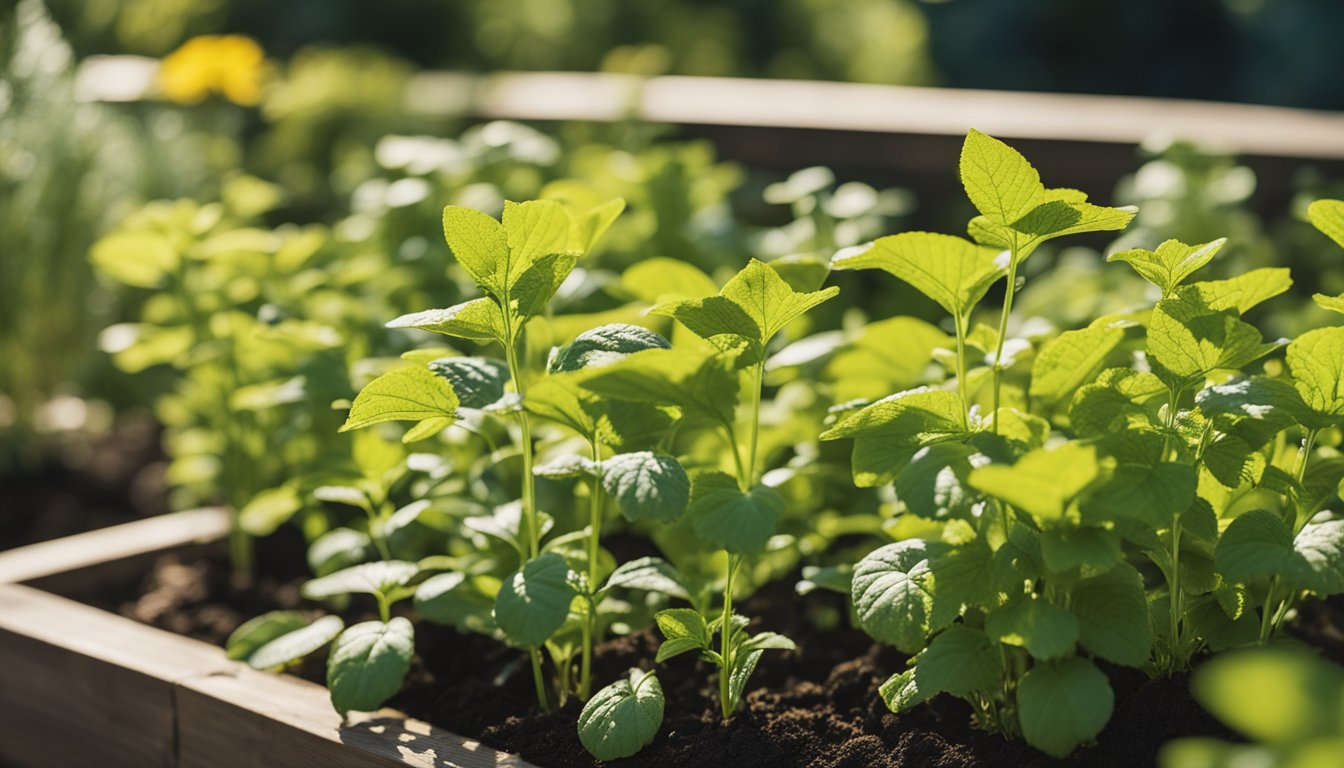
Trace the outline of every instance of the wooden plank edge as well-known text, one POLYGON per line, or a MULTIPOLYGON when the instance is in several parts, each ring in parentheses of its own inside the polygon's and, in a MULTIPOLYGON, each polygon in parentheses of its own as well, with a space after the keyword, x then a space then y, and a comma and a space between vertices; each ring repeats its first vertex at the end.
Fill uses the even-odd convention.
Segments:
POLYGON ((153 554, 193 544, 201 544, 217 540, 227 535, 230 523, 227 511, 221 508, 202 508, 157 516, 0 552, 0 584, 26 582, 145 555, 153 554))

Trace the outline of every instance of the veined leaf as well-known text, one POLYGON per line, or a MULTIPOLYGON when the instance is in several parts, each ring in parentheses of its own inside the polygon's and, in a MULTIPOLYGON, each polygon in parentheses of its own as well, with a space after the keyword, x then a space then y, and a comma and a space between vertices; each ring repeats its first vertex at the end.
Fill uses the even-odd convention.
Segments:
POLYGON ((1296 384, 1297 391, 1315 416, 1319 426, 1338 423, 1344 415, 1344 327, 1327 327, 1306 332, 1287 346, 1286 358, 1296 384))
POLYGON ((890 677, 879 689, 879 694, 890 710, 897 714, 904 712, 925 701, 933 695, 919 690, 915 677, 915 668, 890 677))
POLYGON ((1293 585, 1311 590, 1322 596, 1344 592, 1344 579, 1339 564, 1344 561, 1344 519, 1307 524, 1295 538, 1287 524, 1276 514, 1267 510, 1254 510, 1234 518, 1219 539, 1215 551, 1215 563, 1218 570, 1229 581, 1245 583, 1255 579, 1276 576, 1284 577, 1293 585))
POLYGON ((542 378, 528 388, 523 403, 527 411, 545 419, 567 426, 588 439, 596 433, 598 427, 597 420, 601 405, 592 394, 581 387, 578 379, 561 375, 551 375, 542 378))
POLYGON ((1240 320, 1234 308, 1218 309, 1212 308, 1193 285, 1178 289, 1176 297, 1160 301, 1153 312, 1148 332, 1147 345, 1149 357, 1160 366, 1157 373, 1173 379, 1170 383, 1182 387, 1199 381, 1211 372, 1220 368, 1239 369, 1276 348, 1278 344, 1265 342, 1257 329, 1240 320))
POLYGON ((617 455, 601 463, 602 484, 607 493, 615 499, 623 515, 631 521, 649 518, 662 522, 673 522, 685 512, 690 497, 691 483, 682 465, 672 456, 642 451, 617 455))
POLYGON ((1149 660, 1153 638, 1149 612, 1141 575, 1129 565, 1122 565, 1096 576, 1082 580, 1071 592, 1071 611, 1077 616, 1079 641, 1084 648, 1097 657, 1119 664, 1140 668, 1149 660))
POLYGON ((575 594, 569 580, 570 569, 564 557, 554 552, 546 552, 531 560, 504 580, 496 599, 495 610, 495 623, 512 642, 527 648, 539 648, 563 625, 575 594))
POLYGON ((985 632, 962 624, 957 624, 940 633, 918 657, 914 669, 913 681, 921 697, 929 697, 936 693, 945 692, 962 698, 978 691, 993 691, 1000 685, 1003 674, 1000 655, 985 632))
POLYGON ((1035 658, 1041 660, 1058 659, 1070 654, 1078 638, 1079 626, 1077 618, 1070 612, 1052 604, 1042 597, 1033 595, 1018 595, 990 613, 985 619, 985 633, 992 641, 1024 647, 1035 658))
POLYGON ((1161 243, 1155 251, 1136 249, 1114 253, 1106 257, 1107 262, 1121 261, 1128 263, 1139 275, 1159 288, 1164 296, 1169 296, 1185 279, 1208 263, 1226 243, 1226 238, 1220 238, 1211 242, 1199 245, 1188 245, 1173 239, 1161 243))
POLYGON ((735 479, 722 472, 706 472, 697 475, 692 483, 689 509, 697 536, 711 546, 739 554, 754 554, 763 551, 774 531, 777 518, 784 511, 785 501, 774 489, 759 485, 743 492, 735 479))
POLYGON ((983 498, 968 484, 967 479, 973 467, 972 460, 977 451, 962 443, 942 442, 919 449, 912 457, 908 466, 896 476, 895 487, 897 498, 911 513, 928 519, 941 520, 956 518, 969 520, 973 518, 976 506, 983 498))
POLYGON ((245 656, 247 663, 255 669, 271 669, 278 668, 309 655, 324 647, 340 634, 345 626, 343 620, 337 616, 323 616, 310 624, 305 621, 303 625, 271 639, 245 656))
POLYGON ((1307 213, 1308 218, 1314 227, 1332 239, 1339 247, 1344 247, 1344 200, 1323 199, 1314 201, 1308 206, 1307 213))
POLYGON ((1344 294, 1333 296, 1320 293, 1315 293, 1312 298, 1315 303, 1322 308, 1332 312, 1340 313, 1344 314, 1344 294))
POLYGON ((650 330, 633 325, 617 323, 601 326, 582 333, 569 344, 557 351, 548 366, 550 373, 574 372, 584 368, 599 368, 617 361, 630 354, 649 349, 669 349, 671 345, 664 337, 650 330))
POLYGON ((425 437, 450 425, 456 418, 459 401, 450 384, 426 368, 417 366, 394 370, 375 379, 362 389, 355 399, 345 423, 340 428, 341 432, 390 421, 413 421, 419 424, 405 437, 406 442, 425 437))
POLYGON ((1292 284, 1289 270, 1285 268, 1260 268, 1223 280, 1198 282, 1187 285, 1183 291, 1198 295, 1198 300, 1213 310, 1235 310, 1238 314, 1242 314, 1261 303, 1288 290, 1292 284))
POLYGON ((304 598, 319 600, 345 594, 357 593, 389 595, 394 589, 408 583, 420 570, 415 563, 400 561, 378 561, 353 566, 337 572, 308 581, 301 587, 304 598))
MULTIPOLYGON (((1233 380, 1225 383, 1207 387, 1196 393, 1195 400, 1201 412, 1208 416, 1261 422, 1271 426, 1272 431, 1277 431, 1304 420, 1306 407, 1293 383, 1287 380, 1258 375, 1233 380)), ((1288 354, 1289 364, 1293 362, 1294 354, 1290 343, 1288 354)))
POLYGON ((662 722, 664 710, 664 696, 656 675, 632 668, 625 678, 605 687, 596 693, 583 708, 578 719, 578 734, 582 745, 598 760, 609 761, 632 756, 654 739, 662 722))
POLYGON ((862 629, 875 639, 907 653, 914 653, 922 647, 930 628, 930 617, 933 607, 933 584, 930 560, 933 553, 929 544, 920 539, 909 539, 884 546, 870 553, 854 566, 851 593, 852 601, 862 629))
POLYGON ((606 588, 625 588, 652 592, 683 600, 690 601, 691 596, 680 573, 669 563, 659 557, 645 557, 623 563, 612 572, 606 583, 606 588))
POLYGON ((259 648, 277 638, 309 625, 310 621, 302 612, 277 610, 253 618, 243 623, 230 635, 225 644, 226 656, 230 659, 239 660, 247 658, 259 648))
POLYGON ((987 218, 1000 225, 1010 225, 1026 215, 1044 197, 1045 189, 1035 168, 1018 152, 1003 142, 973 129, 968 132, 962 148, 959 165, 962 184, 973 205, 987 218))
POLYGON ((1063 758, 1079 745, 1095 737, 1110 717, 1114 704, 1114 695, 1104 674, 1087 659, 1073 657, 1039 664, 1027 672, 1020 682, 1017 693, 1019 716, 1024 738, 1031 745, 1054 757, 1063 758))
POLYGON ((655 616, 655 622, 665 639, 658 650, 655 661, 659 663, 684 653, 709 648, 712 643, 709 628, 701 614, 694 610, 686 608, 678 608, 659 611, 655 616))
POLYGON ((974 469, 969 478, 970 484, 983 492, 996 497, 1031 515, 1044 525, 1062 519, 1071 501, 1096 479, 1099 473, 1099 466, 1094 448, 1076 443, 1067 443, 1052 450, 1038 449, 1025 454, 1013 465, 994 464, 974 469))
POLYGON ((484 343, 489 342, 505 343, 506 335, 503 315, 498 304, 492 299, 483 297, 442 309, 432 309, 401 316, 387 323, 386 327, 394 329, 413 328, 484 343))
POLYGON ((850 437, 856 438, 853 456, 853 473, 855 481, 860 487, 872 487, 891 482, 906 466, 920 447, 947 440, 956 439, 967 434, 960 396, 953 392, 921 388, 889 396, 843 418, 834 426, 821 435, 822 441, 850 437))
POLYGON ((1030 395, 1034 398, 1052 402, 1070 395, 1101 367, 1106 358, 1124 338, 1124 329, 1105 324, 1095 324, 1086 328, 1064 332, 1043 346, 1033 364, 1030 395))
POLYGON ((446 357, 428 363, 429 370, 449 383, 462 408, 482 409, 499 401, 504 396, 506 385, 510 378, 507 364, 502 360, 480 357, 446 357))
POLYGON ((990 286, 1006 273, 1006 265, 998 261, 999 249, 984 247, 955 236, 923 232, 908 232, 881 238, 870 244, 840 251, 832 260, 833 268, 843 270, 876 268, 885 271, 914 287, 955 317, 965 317, 970 310, 985 294, 990 286))
POLYGON ((334 708, 343 715, 349 711, 374 711, 400 689, 414 653, 414 631, 411 622, 403 617, 395 617, 389 622, 371 621, 353 625, 337 637, 328 661, 327 682, 334 708))
POLYGON ((547 254, 538 258, 521 273, 510 290, 510 297, 517 315, 523 318, 529 318, 543 313, 547 304, 573 270, 577 263, 579 254, 571 252, 547 254))
POLYGON ((647 303, 657 303, 669 297, 682 298, 692 298, 714 294, 718 289, 717 284, 698 268, 684 261, 666 257, 656 257, 640 261, 625 270, 621 278, 621 287, 637 299, 647 303))
POLYGON ((617 362, 586 375, 581 383, 583 387, 604 397, 638 402, 675 405, 704 414, 724 424, 732 424, 738 396, 738 376, 731 357, 680 350, 652 349, 634 353, 617 362))

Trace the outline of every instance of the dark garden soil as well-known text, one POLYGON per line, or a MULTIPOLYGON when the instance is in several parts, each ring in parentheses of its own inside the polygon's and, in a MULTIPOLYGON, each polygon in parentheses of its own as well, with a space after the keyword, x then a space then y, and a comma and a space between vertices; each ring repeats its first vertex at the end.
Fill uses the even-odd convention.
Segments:
MULTIPOLYGON (((624 768, 670 768, 726 766, 733 768, 1082 768, 1137 768, 1154 765, 1159 746, 1177 736, 1206 736, 1236 739, 1190 698, 1185 677, 1152 681, 1139 671, 1107 668, 1116 696, 1115 713, 1095 744, 1060 762, 1023 745, 970 727, 969 707, 945 695, 902 716, 889 713, 876 692, 883 680, 904 667, 901 655, 848 628, 819 629, 814 617, 846 616, 844 597, 823 592, 796 598, 788 580, 762 589, 741 606, 757 628, 783 632, 798 641, 797 653, 765 655, 753 679, 741 713, 727 726, 720 724, 711 670, 688 655, 674 659, 658 668, 668 703, 663 726, 656 740, 636 757, 610 764, 624 768)), ((599 765, 582 749, 574 728, 581 705, 573 700, 549 714, 538 714, 525 656, 491 640, 423 623, 417 626, 418 653, 407 686, 389 705, 459 734, 474 737, 546 768, 599 765)), ((295 570, 298 535, 262 542, 257 553, 262 576, 252 588, 235 590, 222 557, 193 560, 165 555, 139 588, 126 584, 91 601, 144 622, 220 644, 239 622, 270 609, 299 607, 298 587, 304 576, 295 570)), ((1337 660, 1344 660, 1344 600, 1303 605, 1291 632, 1337 660)), ((594 661, 597 686, 615 680, 633 665, 648 668, 659 644, 656 632, 648 629, 602 643, 594 661)), ((312 659, 299 674, 321 682, 323 659, 312 659)))
POLYGON ((0 471, 0 551, 167 512, 166 487, 162 476, 166 466, 160 445, 160 428, 148 416, 141 418, 130 417, 119 420, 107 434, 94 437, 76 436, 50 442, 33 464, 0 471))

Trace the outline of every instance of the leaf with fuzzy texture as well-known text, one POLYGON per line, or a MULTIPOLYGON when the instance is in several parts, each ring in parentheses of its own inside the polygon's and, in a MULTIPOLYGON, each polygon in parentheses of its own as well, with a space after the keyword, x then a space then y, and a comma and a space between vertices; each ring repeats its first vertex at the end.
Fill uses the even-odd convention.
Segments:
POLYGON ((496 598, 495 609, 495 622, 508 639, 520 646, 528 648, 539 648, 565 623, 575 593, 569 579, 570 569, 564 557, 554 552, 545 552, 530 561, 505 579, 496 598))
POLYGON ((653 740, 662 724, 664 709, 664 695, 656 675, 632 668, 624 678, 598 691, 584 706, 579 716, 577 728, 580 741, 588 752, 601 761, 610 761, 634 755, 653 740))
POLYGON ((954 392, 921 388, 889 396, 845 417, 821 435, 822 441, 851 437, 856 439, 853 457, 853 473, 855 481, 860 487, 871 487, 891 482, 903 470, 920 447, 959 438, 967 434, 960 396, 954 392))
POLYGON ((448 426, 456 419, 459 401, 450 384, 426 368, 416 366, 394 370, 375 379, 362 389, 354 400, 345 423, 339 428, 342 432, 390 421, 417 421, 417 429, 408 434, 407 441, 411 440, 413 435, 428 436, 422 433, 427 425, 436 431, 448 426))
POLYGON ((1188 245, 1173 239, 1161 243, 1155 251, 1135 249, 1114 253, 1106 257, 1107 262, 1121 261, 1129 264, 1139 275, 1159 288, 1164 297, 1169 295, 1188 277, 1208 263, 1226 242, 1226 238, 1220 238, 1211 242, 1198 245, 1188 245))
POLYGON ((498 305, 491 298, 479 298, 446 308, 426 310, 401 316, 387 323, 386 327, 393 329, 414 328, 484 343, 489 342, 504 343, 506 335, 503 316, 498 305))
POLYGON ((1029 392, 1032 398, 1052 402, 1070 395, 1098 370, 1108 356, 1124 339, 1124 329, 1106 324, 1095 324, 1086 328, 1064 332, 1044 345, 1034 361, 1029 392))
POLYGON ((462 408, 482 409, 499 401, 504 395, 510 376, 507 365, 504 361, 481 357, 449 357, 434 360, 428 364, 429 371, 449 382, 462 408))
POLYGON ((881 238, 870 244, 840 251, 832 260, 832 267, 839 270, 881 269, 914 287, 955 317, 964 317, 985 294, 990 286, 1005 274, 1006 266, 998 260, 999 249, 981 246, 959 237, 925 232, 908 232, 881 238))
POLYGON ((410 621, 403 617, 394 617, 390 622, 370 621, 351 626, 338 636, 328 661, 327 682, 334 708, 343 715, 349 711, 374 711, 399 691, 408 671, 414 650, 414 631, 410 621))
POLYGON ((1314 427, 1338 423, 1344 416, 1344 327, 1328 327, 1307 331, 1287 346, 1286 358, 1296 384, 1296 389, 1313 415, 1314 427))
POLYGON ((629 520, 653 519, 665 523, 676 521, 685 512, 690 497, 691 485, 685 470, 675 457, 645 451, 615 455, 601 463, 602 484, 608 495, 615 499, 623 515, 629 520))
POLYGON ((670 343, 659 334, 641 327, 622 323, 601 326, 581 333, 569 344, 557 350, 548 367, 551 373, 571 372, 586 368, 599 368, 617 361, 633 353, 649 349, 670 349, 670 343))
POLYGON ((875 639, 907 653, 913 653, 922 648, 930 627, 930 616, 933 609, 933 582, 929 559, 940 549, 916 538, 886 545, 870 553, 855 565, 851 590, 852 602, 862 629, 875 639))
POLYGON ((774 489, 758 485, 745 492, 741 490, 736 480, 723 472, 706 472, 696 476, 692 483, 689 510, 697 537, 711 546, 739 554, 755 554, 764 550, 775 529, 775 523, 785 507, 785 499, 774 489))

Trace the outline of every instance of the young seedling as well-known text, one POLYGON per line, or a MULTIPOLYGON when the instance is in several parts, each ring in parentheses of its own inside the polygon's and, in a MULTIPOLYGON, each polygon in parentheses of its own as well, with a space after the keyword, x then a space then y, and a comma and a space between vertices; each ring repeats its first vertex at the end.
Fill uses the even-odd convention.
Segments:
POLYGON ((657 657, 661 661, 693 650, 719 668, 719 699, 723 720, 730 720, 737 709, 748 678, 766 649, 792 649, 793 643, 781 635, 767 632, 753 637, 746 632, 747 619, 733 612, 735 578, 744 558, 763 551, 774 531, 775 522, 785 503, 776 491, 760 483, 758 437, 766 349, 775 336, 791 322, 838 293, 836 288, 813 292, 797 292, 769 265, 753 260, 715 295, 664 302, 652 311, 669 316, 709 343, 711 351, 656 350, 638 353, 587 378, 583 385, 602 397, 674 405, 715 425, 725 438, 736 476, 715 470, 700 472, 692 478, 690 509, 695 532, 702 541, 727 553, 721 612, 712 618, 695 609, 672 609, 658 613, 658 624, 666 639, 657 657), (746 391, 747 434, 739 438, 736 403, 741 389, 746 391), (740 369, 744 369, 745 387, 739 380, 740 369))
POLYGON ((455 306, 405 315, 389 323, 387 327, 420 329, 483 343, 496 343, 504 347, 505 367, 480 359, 398 369, 375 379, 356 396, 343 431, 389 421, 416 421, 404 438, 408 442, 430 437, 453 423, 464 396, 479 397, 478 381, 485 380, 492 393, 506 369, 513 393, 487 406, 497 413, 511 414, 516 422, 521 463, 521 538, 524 545, 519 569, 505 579, 495 600, 495 623, 512 642, 528 649, 539 707, 549 709, 540 648, 565 623, 574 591, 569 565, 561 554, 541 551, 542 521, 536 504, 532 423, 525 407, 527 374, 518 352, 527 321, 545 312, 548 303, 580 258, 606 230, 623 209, 622 201, 614 200, 576 218, 558 201, 539 200, 522 203, 506 203, 502 221, 471 209, 448 205, 443 214, 444 235, 457 261, 487 295, 455 306))

